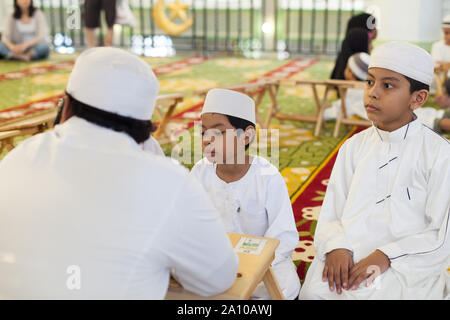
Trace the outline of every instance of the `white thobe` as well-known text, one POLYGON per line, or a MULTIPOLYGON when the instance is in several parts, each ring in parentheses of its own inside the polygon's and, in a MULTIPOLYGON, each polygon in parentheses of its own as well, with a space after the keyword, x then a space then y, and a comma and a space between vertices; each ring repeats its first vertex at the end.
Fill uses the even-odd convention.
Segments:
POLYGON ((423 107, 416 109, 414 112, 418 118, 420 122, 421 122, 427 126, 432 129, 434 128, 435 122, 438 119, 442 119, 444 115, 445 111, 445 110, 441 109, 437 109, 429 107, 423 107))
MULTIPOLYGON (((441 40, 434 43, 433 44, 431 50, 431 54, 432 58, 435 63, 440 62, 450 62, 450 46, 446 45, 444 40, 441 40)), ((436 82, 434 77, 431 86, 431 93, 434 93, 436 89, 436 82)), ((450 70, 447 74, 447 77, 450 77, 450 70)))
POLYGON ((450 206, 450 143, 416 119, 408 124, 392 132, 386 132, 372 127, 354 136, 345 142, 339 151, 331 176, 319 218, 314 243, 317 253, 309 269, 299 299, 439 299, 443 297, 445 284, 445 272, 450 251, 448 237, 450 206), (329 291, 328 282, 322 282, 322 275, 326 254, 336 248, 345 248, 351 251, 355 264, 378 249, 389 257, 391 264, 387 270, 379 276, 374 285, 366 287, 364 281, 356 291, 344 290, 341 295, 329 291))
POLYGON ((103 128, 75 116, 45 133, 33 137, 23 142, 8 154, 0 163, 0 299, 164 299, 169 284, 170 270, 174 269, 180 283, 187 289, 202 295, 219 294, 234 283, 238 265, 238 260, 214 207, 200 184, 182 167, 173 165, 169 159, 146 152, 128 135, 103 128))
MULTIPOLYGON (((227 183, 218 177, 216 173, 217 165, 210 162, 205 158, 199 161, 193 168, 191 172, 202 184, 218 210, 220 218, 228 232, 241 234, 276 238, 280 240, 272 266, 275 275, 286 299, 293 299, 297 297, 300 288, 300 284, 296 269, 291 257, 293 251, 297 246, 299 238, 295 223, 292 207, 286 185, 283 178, 277 169, 268 161, 262 157, 255 156, 247 173, 238 181, 227 183)), ((268 298, 267 292, 261 283, 255 293, 254 297, 268 298)))
POLYGON ((432 45, 431 54, 432 58, 434 62, 450 62, 450 46, 446 45, 444 40, 441 40, 436 42, 432 45))
POLYGON ((149 139, 148 139, 141 144, 142 147, 144 151, 150 152, 157 155, 161 156, 165 156, 165 155, 158 141, 152 136, 150 136, 149 139))
MULTIPOLYGON (((348 117, 355 115, 363 119, 368 119, 366 110, 364 106, 364 90, 360 89, 349 88, 347 91, 345 101, 346 109, 346 113, 348 117)), ((333 102, 329 108, 325 109, 324 114, 324 118, 326 121, 336 119, 340 111, 341 107, 341 99, 333 102)))

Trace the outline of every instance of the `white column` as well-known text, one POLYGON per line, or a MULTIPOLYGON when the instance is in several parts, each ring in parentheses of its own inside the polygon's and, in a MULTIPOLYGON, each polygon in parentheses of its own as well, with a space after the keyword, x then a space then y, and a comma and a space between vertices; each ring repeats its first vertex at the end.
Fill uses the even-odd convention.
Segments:
POLYGON ((13 9, 13 1, 9 1, 1 0, 0 3, 0 32, 3 31, 5 24, 9 15, 12 13, 13 9))
POLYGON ((262 30, 264 34, 264 46, 265 50, 271 49, 274 48, 276 49, 276 44, 274 44, 275 21, 275 8, 274 1, 272 0, 266 0, 265 3, 265 14, 263 23, 262 28, 262 30))
POLYGON ((433 42, 439 39, 441 34, 441 23, 443 16, 443 0, 367 0, 367 10, 374 14, 377 19, 377 25, 379 25, 378 34, 378 40, 383 41, 390 41, 401 40, 413 42, 433 42))

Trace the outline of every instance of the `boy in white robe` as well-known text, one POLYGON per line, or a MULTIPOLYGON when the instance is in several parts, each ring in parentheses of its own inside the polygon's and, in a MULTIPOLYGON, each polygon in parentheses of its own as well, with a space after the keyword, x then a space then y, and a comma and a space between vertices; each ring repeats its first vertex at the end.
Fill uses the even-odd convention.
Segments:
MULTIPOLYGON (((370 58, 369 54, 362 52, 352 54, 349 59, 346 68, 344 72, 345 80, 362 81, 366 80, 370 58)), ((347 116, 356 115, 363 119, 367 119, 367 115, 363 101, 364 89, 348 88, 346 95, 346 108, 347 116)), ((329 108, 325 109, 324 114, 324 118, 326 121, 336 119, 341 107, 341 99, 333 102, 329 108)))
MULTIPOLYGON (((450 15, 448 15, 443 18, 442 25, 443 39, 433 43, 431 50, 431 55, 433 59, 435 65, 435 71, 443 71, 448 70, 447 77, 448 77, 450 73, 450 15)), ((435 93, 437 88, 436 79, 433 79, 431 86, 431 93, 435 93)))
POLYGON ((447 15, 442 22, 442 30, 444 35, 444 39, 433 43, 431 50, 431 54, 436 67, 440 67, 444 68, 448 70, 450 67, 450 15, 447 15))
MULTIPOLYGON (((295 222, 289 195, 283 178, 276 167, 264 158, 257 156, 251 156, 245 153, 255 134, 255 105, 253 100, 246 95, 231 90, 219 89, 213 89, 208 92, 201 115, 204 158, 195 165, 191 172, 201 183, 209 195, 218 211, 227 232, 276 238, 280 240, 272 266, 275 276, 286 299, 295 299, 298 295, 300 288, 300 283, 295 266, 291 258, 292 253, 298 243, 299 237, 295 222)), ((270 299, 262 281, 254 293, 253 298, 270 299)))
POLYGON ((379 46, 372 52, 364 99, 365 106, 373 126, 347 140, 340 149, 331 176, 316 229, 314 243, 317 253, 309 269, 299 299, 442 299, 444 295, 447 263, 450 251, 449 245, 450 181, 450 143, 417 120, 413 111, 425 103, 433 75, 433 63, 430 55, 424 50, 414 45, 402 42, 391 42, 379 46))

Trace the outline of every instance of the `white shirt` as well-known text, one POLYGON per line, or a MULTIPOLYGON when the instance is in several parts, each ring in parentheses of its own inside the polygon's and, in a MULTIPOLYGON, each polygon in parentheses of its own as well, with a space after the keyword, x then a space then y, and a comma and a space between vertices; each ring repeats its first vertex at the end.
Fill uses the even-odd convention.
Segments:
POLYGON ((217 294, 227 289, 234 282, 238 264, 237 257, 213 206, 198 182, 190 178, 186 169, 172 164, 170 160, 144 151, 134 140, 125 134, 103 128, 79 118, 74 117, 52 130, 24 141, 0 162, 0 274, 0 299, 164 299, 167 290, 171 268, 173 268, 181 284, 187 289, 202 295, 217 294), (74 276, 80 275, 80 290, 70 290, 74 276), (73 274, 73 266, 82 273, 73 274))
POLYGON ((150 152, 157 155, 165 157, 165 155, 158 141, 152 136, 150 136, 149 139, 148 139, 141 144, 142 147, 144 151, 150 152))
POLYGON ((286 259, 290 259, 292 252, 297 245, 299 239, 291 204, 286 185, 283 178, 277 169, 267 160, 259 156, 255 156, 247 173, 238 181, 227 183, 218 177, 216 173, 217 165, 210 162, 205 157, 192 168, 191 174, 197 177, 208 193, 219 213, 227 232, 276 238, 280 240, 280 244, 277 249, 273 264, 286 259))
MULTIPOLYGON (((347 117, 354 115, 356 115, 363 119, 368 119, 366 110, 364 106, 364 90, 360 89, 350 88, 347 91, 345 101, 347 117)), ((341 99, 333 102, 329 108, 325 109, 324 114, 324 119, 329 120, 336 119, 340 111, 341 105, 341 99)))
MULTIPOLYGON (((426 295, 426 287, 432 276, 443 275, 450 252, 449 242, 450 186, 450 143, 416 120, 392 132, 388 132, 372 127, 348 139, 340 149, 330 178, 315 234, 316 260, 325 261, 325 254, 337 248, 345 248, 351 250, 356 263, 378 249, 385 253, 391 259, 391 266, 385 278, 396 283, 390 287, 405 293, 405 288, 414 289, 407 292, 426 295)), ((390 284, 382 284, 385 299, 390 294, 389 290, 390 284)), ((316 263, 311 271, 321 278, 321 270, 313 271, 316 266, 323 269, 323 265, 316 263)), ((348 291, 348 294, 358 294, 358 291, 348 291)), ((318 280, 311 279, 310 284, 318 280)))
POLYGON ((431 51, 432 58, 435 63, 438 62, 450 62, 450 46, 446 45, 444 40, 441 40, 434 43, 433 43, 431 51))
MULTIPOLYGON (((450 46, 446 45, 444 40, 439 40, 441 41, 436 42, 432 45, 431 54, 434 63, 441 62, 450 62, 450 46)), ((433 77, 433 85, 431 86, 435 86, 435 80, 433 77)), ((447 75, 450 76, 450 70, 447 75)))

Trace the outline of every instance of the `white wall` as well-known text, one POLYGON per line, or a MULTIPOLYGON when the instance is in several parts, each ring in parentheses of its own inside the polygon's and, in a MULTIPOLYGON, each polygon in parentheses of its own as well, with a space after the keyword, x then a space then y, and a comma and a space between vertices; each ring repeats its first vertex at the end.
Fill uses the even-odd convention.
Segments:
POLYGON ((8 16, 12 11, 13 6, 12 1, 6 0, 0 0, 0 32, 3 31, 5 23, 5 20, 6 22, 8 16))
MULTIPOLYGON (((376 8, 375 13, 380 23, 378 36, 378 40, 383 41, 403 40, 413 42, 424 42, 426 43, 433 42, 441 38, 441 22, 444 15, 444 5, 450 5, 449 0, 367 0, 367 8, 376 8)), ((449 6, 447 10, 450 10, 449 6)))

